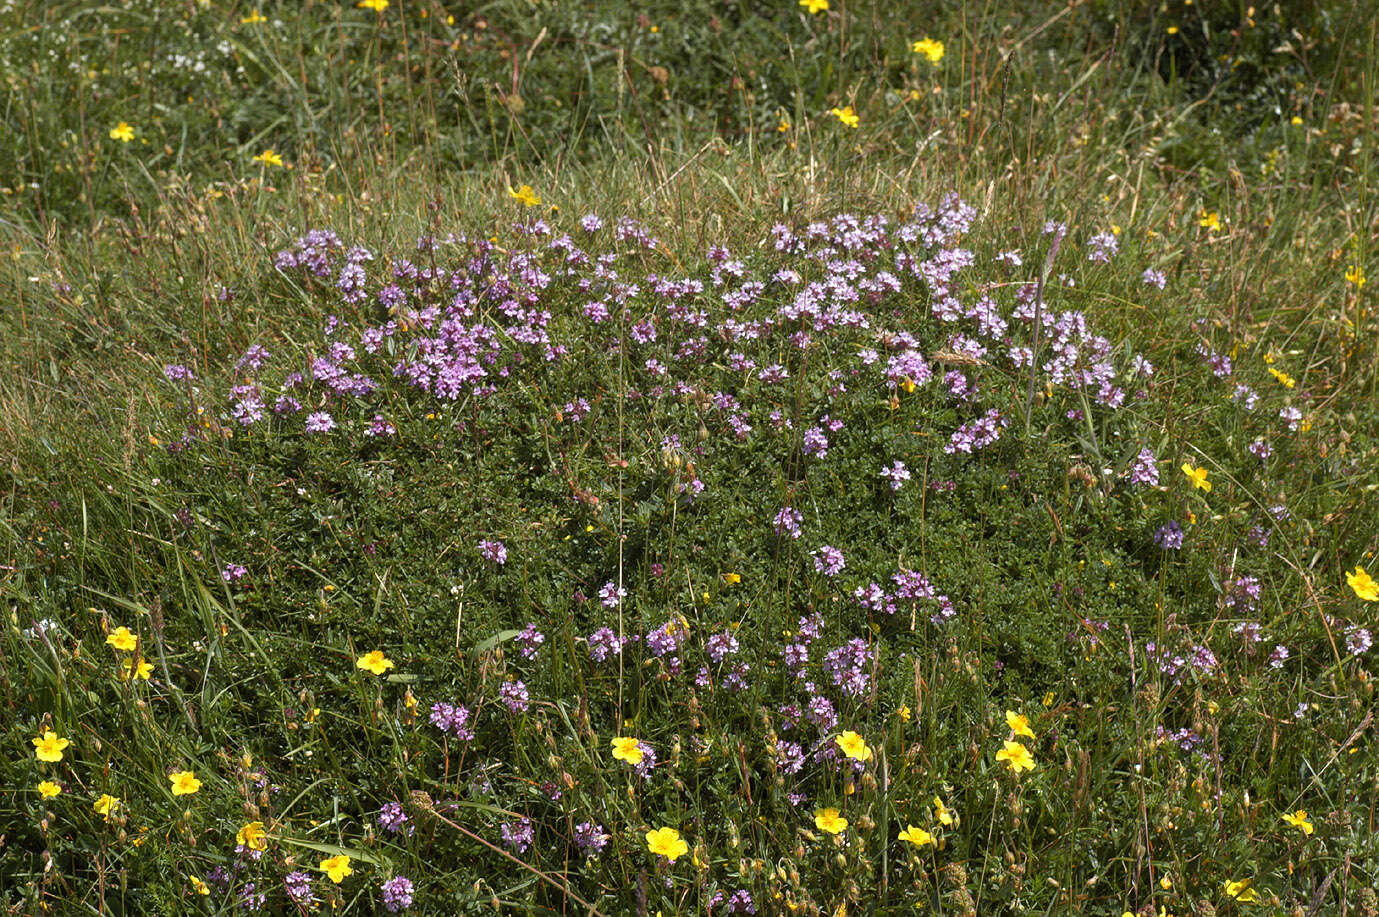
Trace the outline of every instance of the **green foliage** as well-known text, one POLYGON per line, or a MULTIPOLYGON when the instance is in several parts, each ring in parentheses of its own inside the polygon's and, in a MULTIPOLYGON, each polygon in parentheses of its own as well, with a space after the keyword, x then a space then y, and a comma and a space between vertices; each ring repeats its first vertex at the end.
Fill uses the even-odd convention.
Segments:
MULTIPOLYGON (((230 913, 248 881, 286 914, 285 874, 307 869, 323 910, 381 912, 384 879, 410 876, 419 913, 525 912, 699 913, 741 888, 767 913, 1233 912, 1224 883, 1251 879, 1268 911, 1373 901, 1379 858, 1373 839, 1373 655, 1345 642, 1374 618, 1344 573, 1376 565, 1374 291, 1343 276, 1368 260, 1367 33, 1348 4, 1264 6, 1242 30, 1236 5, 1019 4, 969 8, 840 4, 814 17, 797 5, 504 3, 461 11, 395 0, 382 14, 343 3, 244 5, 30 3, 0 37, 8 84, 5 237, 0 324, 1 625, 0 894, 18 912, 230 913), (874 211, 896 220, 954 190, 980 210, 959 298, 993 297, 1008 315, 1020 283, 1042 276, 1051 307, 1084 311, 1123 369, 1137 352, 1158 367, 1116 412, 1009 362, 1003 345, 979 363, 940 363, 953 328, 932 318, 933 290, 913 280, 865 305, 871 328, 827 331, 803 352, 781 336, 738 342, 758 363, 790 370, 776 386, 728 366, 717 338, 703 364, 681 363, 667 340, 629 344, 631 326, 667 318, 650 276, 704 280, 715 321, 728 314, 703 253, 722 243, 757 277, 800 263, 774 252, 769 228, 874 211), (440 400, 392 375, 404 348, 357 358, 379 390, 346 403, 307 378, 296 392, 339 424, 317 436, 270 408, 289 376, 328 352, 327 317, 347 322, 342 338, 394 318, 374 294, 420 237, 455 235, 434 264, 531 251, 557 279, 541 302, 560 361, 529 345, 491 396, 440 400), (513 230, 540 215, 645 291, 601 326, 541 240, 513 230), (273 253, 312 227, 374 250, 368 299, 342 306, 334 281, 273 267, 273 253), (959 369, 981 392, 969 403, 942 384, 886 390, 858 356, 882 330, 911 332, 937 372, 959 369), (836 706, 837 730, 787 724, 810 695, 783 656, 814 614, 822 623, 806 674, 836 706), (922 572, 956 612, 936 624, 934 599, 868 612, 854 594, 905 569, 922 572), (637 645, 603 663, 589 656, 599 626, 642 636, 669 626, 685 636, 681 669, 637 645), (840 729, 860 731, 876 757, 860 770, 826 759, 792 771, 788 742, 825 748, 840 729), (875 655, 867 692, 839 692, 821 657, 854 638, 875 655), (643 218, 662 243, 645 251, 576 229, 585 212, 643 218), (943 451, 952 433, 991 407, 1010 421, 999 441, 970 456, 943 451), (1036 770, 1016 777, 999 760, 1009 709, 1029 717, 1036 770), (613 736, 636 736, 659 755, 648 780, 610 756, 613 736), (646 829, 679 827, 693 851, 672 865, 646 852, 646 829), (427 721, 436 701, 469 706, 474 740, 445 735, 427 721), (654 395, 650 358, 691 371, 699 389, 654 395), (236 423, 233 387, 252 382, 269 394, 262 422, 236 423), (120 625, 136 633, 149 679, 119 677, 130 652, 105 643, 120 625), (737 687, 706 646, 726 632, 751 670, 737 687), (842 421, 824 458, 807 453, 802 435, 826 413, 842 421), (1131 486, 1127 474, 1145 445, 1159 455, 1160 487, 1131 486), (708 395, 735 392, 752 433, 739 440, 708 395), (586 819, 611 836, 602 856, 587 863, 572 841, 586 819), (235 854, 236 833, 258 820, 271 836, 261 860, 235 854), (1121 253, 1106 266, 1087 260, 1087 237, 1117 227, 1121 253), (31 741, 49 728, 72 741, 61 762, 37 761, 31 741), (790 504, 804 515, 801 541, 773 532, 773 514, 790 504), (837 839, 814 827, 817 807, 838 806, 851 824, 837 839), (817 572, 811 552, 828 543, 847 555, 837 578, 817 572), (520 715, 502 707, 501 687, 520 677, 533 703, 520 715), (194 883, 239 863, 230 893, 195 894, 194 883), (189 768, 203 781, 195 796, 172 796, 167 774, 189 768), (356 872, 337 887, 316 866, 343 852, 356 872), (938 845, 913 849, 896 838, 909 823, 934 832, 938 845), (536 843, 519 852, 501 834, 526 816, 536 843), (1161 550, 1154 533, 1172 521, 1185 531, 1182 550, 1161 550), (1073 228, 1047 270, 1050 218, 1073 228), (924 35, 946 42, 937 66, 909 48, 924 35), (1192 490, 1180 462, 1208 467, 1213 491, 1192 490), (253 343, 274 353, 262 372, 236 365, 253 343), (877 472, 894 458, 913 475, 896 491, 877 472), (377 816, 396 801, 412 820, 395 834, 377 816), (544 203, 525 211, 506 192, 525 183, 544 203), (395 664, 376 676, 356 662, 375 649, 395 664), (521 653, 528 622, 546 638, 534 660, 521 653), (597 598, 610 581, 629 592, 619 610, 597 598), (480 539, 503 541, 507 563, 484 560, 480 539), (190 365, 195 383, 168 383, 164 365, 190 365), (1310 812, 1310 837, 1281 820, 1298 808, 1310 812), (827 113, 847 104, 860 115, 854 131, 827 113), (1167 273, 1162 293, 1141 281, 1146 266, 1167 273), (575 424, 566 404, 582 396, 591 413, 575 424), (103 792, 120 800, 106 817, 91 808, 103 792), (252 161, 270 148, 291 168, 252 161), (396 434, 369 434, 376 411, 396 434)), ((771 320, 790 295, 775 287, 731 317, 771 320)))

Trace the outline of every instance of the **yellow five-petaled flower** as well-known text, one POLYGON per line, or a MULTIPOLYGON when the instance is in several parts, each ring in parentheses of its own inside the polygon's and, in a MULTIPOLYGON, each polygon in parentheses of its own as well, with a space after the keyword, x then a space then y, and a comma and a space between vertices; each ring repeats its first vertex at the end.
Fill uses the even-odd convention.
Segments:
POLYGON ((62 792, 62 786, 53 781, 45 780, 36 785, 42 798, 54 798, 62 792))
POLYGON ((1261 900, 1253 885, 1253 879, 1234 881, 1226 880, 1225 885, 1225 891, 1228 896, 1243 903, 1257 903, 1261 900))
POLYGON ((102 794, 93 804, 94 811, 101 815, 108 821, 110 814, 120 803, 119 799, 108 794, 102 794))
POLYGON ((933 844, 934 840, 933 836, 928 832, 915 826, 911 825, 899 834, 899 839, 915 846, 920 847, 933 844))
POLYGON ((240 828, 236 836, 236 844, 251 850, 262 851, 267 848, 267 837, 262 821, 251 821, 240 828))
POLYGON ((861 735, 853 731, 845 731, 835 738, 835 742, 848 758, 858 761, 864 762, 872 760, 873 754, 861 735))
POLYGON ((952 826, 955 822, 955 817, 949 809, 945 805, 939 796, 935 796, 933 800, 935 808, 935 816, 942 825, 947 826, 952 826))
POLYGON ((171 791, 174 796, 195 794, 201 788, 201 782, 195 775, 193 771, 188 770, 169 774, 169 779, 171 783, 171 791))
POLYGON ((1208 470, 1205 466, 1194 467, 1190 462, 1186 462, 1180 467, 1184 474, 1191 480, 1193 487, 1209 493, 1212 489, 1212 483, 1207 479, 1208 475, 1208 470))
POLYGON ((320 869, 327 874, 331 881, 337 884, 341 883, 347 876, 351 875, 353 871, 350 865, 350 857, 342 854, 325 859, 320 862, 320 869))
POLYGON ((119 669, 119 676, 121 680, 128 680, 132 677, 146 681, 150 679, 154 667, 144 659, 125 658, 122 662, 119 669))
POLYGON ((109 134, 110 138, 121 142, 128 143, 134 139, 134 130, 132 126, 124 121, 120 121, 116 126, 110 129, 109 134))
POLYGON ((830 109, 830 113, 834 116, 845 126, 851 128, 857 128, 859 124, 859 118, 851 105, 841 108, 836 108, 830 109))
POLYGON ((530 185, 524 184, 515 190, 510 187, 508 189, 509 196, 513 198, 526 207, 533 207, 540 204, 541 200, 535 193, 530 185))
POLYGON ((382 675, 389 669, 394 667, 394 663, 386 657, 381 650, 373 650, 358 658, 355 665, 359 669, 368 671, 375 675, 382 675))
POLYGON ((1348 584, 1359 598, 1366 601, 1379 601, 1379 584, 1361 567, 1357 565, 1353 571, 1346 574, 1348 584))
POLYGON ((647 832, 645 836, 648 849, 651 853, 662 856, 672 863, 680 856, 688 852, 688 845, 681 837, 679 831, 670 827, 664 827, 647 832))
POLYGON ((357 5, 358 8, 369 9, 381 14, 390 4, 390 0, 361 0, 357 5))
POLYGON ((944 43, 927 37, 912 44, 912 51, 917 54, 922 54, 932 63, 936 64, 943 58, 945 51, 944 43))
POLYGON ((1024 745, 1012 740, 1006 740, 1001 750, 997 752, 995 757, 998 762, 1006 761, 1012 772, 1017 774, 1024 770, 1033 771, 1036 766, 1032 755, 1024 745))
POLYGON ((816 15, 830 9, 828 0, 799 0, 799 5, 805 8, 810 15, 816 15))
POLYGON ((846 818, 841 816, 838 809, 829 807, 817 810, 814 817, 815 825, 820 830, 832 834, 839 834, 849 826, 846 818))
POLYGON ((1295 387, 1296 381, 1293 377, 1275 368, 1270 367, 1269 372, 1274 378, 1287 388, 1291 389, 1295 387))
POLYGON ((138 637, 125 626, 120 626, 108 635, 105 642, 109 646, 120 651, 132 651, 137 647, 138 637))
POLYGON ((1308 820, 1308 816, 1305 810, 1300 809, 1290 813, 1286 813, 1281 817, 1287 824, 1300 830, 1308 837, 1314 833, 1314 825, 1308 820))
POLYGON ((644 757, 644 752, 638 740, 630 737, 617 737, 612 740, 613 755, 615 759, 624 761, 634 766, 640 764, 644 757))
POLYGON ((1202 210, 1199 215, 1198 225, 1211 231, 1219 231, 1221 226, 1218 212, 1202 210))
POLYGON ((51 730, 46 730, 41 737, 34 738, 32 742, 35 747, 35 753, 38 760, 48 762, 58 762, 62 760, 63 752, 70 744, 69 740, 60 737, 51 730))
POLYGON ((280 155, 268 148, 257 156, 253 157, 254 161, 260 162, 268 166, 273 166, 280 167, 284 165, 283 161, 280 155))
POLYGON ((1005 713, 1005 718, 1008 726, 1014 736, 1022 736, 1032 739, 1036 739, 1035 735, 1029 726, 1029 718, 1008 709, 1005 713))

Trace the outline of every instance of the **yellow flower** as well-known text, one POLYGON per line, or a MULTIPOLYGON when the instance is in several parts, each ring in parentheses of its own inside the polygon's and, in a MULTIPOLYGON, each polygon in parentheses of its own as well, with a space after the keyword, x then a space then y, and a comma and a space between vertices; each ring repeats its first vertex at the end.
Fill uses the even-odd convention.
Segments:
POLYGON ((1359 289, 1365 285, 1367 279, 1362 266, 1358 265, 1350 265, 1344 276, 1345 280, 1354 285, 1359 289))
POLYGON ((938 821, 945 826, 952 826, 955 822, 955 817, 949 809, 945 805, 939 796, 935 796, 933 800, 935 807, 935 814, 938 821))
POLYGON ((612 740, 613 754, 614 759, 625 761, 634 766, 640 764, 644 757, 644 753, 637 738, 619 737, 612 740))
POLYGON ((271 149, 267 149, 257 156, 253 157, 253 161, 262 162, 264 165, 281 167, 284 163, 281 157, 271 149))
POLYGON ((678 830, 670 827, 664 827, 647 832, 645 836, 648 849, 651 853, 662 856, 672 863, 680 856, 686 853, 689 849, 687 843, 682 839, 678 830))
POLYGON ((1204 466, 1200 467, 1195 467, 1186 461, 1181 467, 1182 471, 1191 481, 1194 488, 1201 489, 1209 493, 1212 488, 1211 482, 1207 479, 1208 471, 1204 466))
POLYGON ((903 704, 895 710, 895 715, 900 718, 904 722, 909 722, 912 716, 912 712, 908 705, 903 704))
POLYGON ((172 794, 176 796, 195 794, 201 788, 201 782, 191 770, 172 773, 169 777, 172 794))
POLYGON ((109 134, 110 138, 121 142, 128 143, 134 139, 134 130, 132 126, 124 121, 120 121, 116 126, 110 129, 109 134))
POLYGON ((257 9, 251 13, 251 15, 240 20, 241 24, 255 24, 267 21, 257 9))
POLYGON ((153 668, 152 664, 143 659, 135 660, 127 657, 121 664, 119 670, 119 676, 121 680, 127 680, 133 677, 146 681, 150 678, 153 668))
POLYGON ((860 120, 850 105, 840 109, 836 107, 830 110, 830 114, 834 115, 844 126, 851 128, 857 128, 860 120))
POLYGON ((133 651, 136 647, 138 641, 137 636, 124 626, 120 626, 107 636, 105 643, 119 651, 133 651))
POLYGON ((1174 35, 1178 33, 1179 29, 1177 26, 1169 26, 1166 30, 1168 35, 1174 35))
POLYGON ((108 794, 102 794, 93 804, 94 811, 101 815, 108 821, 110 813, 118 806, 120 801, 116 798, 108 794))
POLYGON ((236 844, 251 850, 262 851, 267 848, 267 836, 262 821, 251 821, 240 828, 236 836, 236 844))
POLYGON ((62 787, 58 784, 49 780, 45 780, 40 782, 37 786, 42 798, 46 799, 55 797, 62 792, 62 787))
POLYGON ((1023 736, 1032 739, 1036 739, 1035 735, 1030 728, 1028 718, 1011 710, 1005 710, 1005 717, 1007 724, 1013 735, 1018 736, 1023 736))
POLYGON ((196 892, 202 896, 206 896, 210 894, 210 890, 206 883, 196 876, 188 876, 189 880, 196 892))
POLYGON ((381 13, 390 5, 390 0, 360 0, 356 7, 360 8, 369 9, 381 13))
POLYGON ((822 831, 832 834, 839 834, 849 826, 846 818, 841 816, 838 809, 829 807, 815 811, 814 821, 817 828, 822 831))
POLYGON ((385 656, 381 650, 373 650, 358 658, 356 662, 356 668, 366 670, 376 675, 382 675, 389 669, 394 667, 394 663, 385 656))
POLYGON ((1047 691, 1040 702, 1047 708, 1052 706, 1054 699, 1054 693, 1051 691, 1047 691))
POLYGON ((1361 567, 1357 565, 1353 572, 1346 574, 1347 583, 1360 599, 1367 601, 1379 601, 1379 584, 1361 567))
POLYGON ((933 836, 928 832, 910 824, 904 831, 900 832, 898 839, 909 843, 917 847, 933 844, 934 840, 933 836))
POLYGON ((1291 390, 1295 385, 1295 379, 1289 375, 1270 366, 1269 371, 1272 376, 1283 385, 1291 390))
POLYGON ((826 11, 830 8, 828 0, 799 0, 799 5, 806 8, 806 11, 811 15, 816 15, 821 12, 826 11))
POLYGON ((1303 124, 1303 120, 1301 116, 1294 115, 1290 120, 1290 124, 1294 126, 1298 126, 1303 124))
POLYGON ((943 58, 945 51, 944 43, 927 37, 921 40, 913 42, 911 52, 924 55, 932 63, 936 64, 943 58))
POLYGON ((1211 231, 1219 231, 1221 227, 1219 217, 1219 213, 1214 211, 1210 212, 1202 210, 1199 215, 1198 225, 1211 231))
POLYGON ((319 867, 334 883, 338 884, 342 882, 344 878, 352 874, 353 870, 350 866, 350 857, 342 854, 322 860, 319 867))
POLYGON ((38 760, 48 762, 58 762, 62 760, 63 751, 71 744, 67 739, 58 737, 52 730, 46 730, 42 737, 33 738, 32 742, 36 750, 36 756, 38 760))
POLYGON ((1023 744, 1010 740, 1006 740, 1002 749, 995 754, 997 762, 1006 761, 1012 772, 1017 774, 1023 770, 1033 771, 1036 766, 1032 756, 1028 750, 1023 744))
POLYGON ((1300 809, 1294 812, 1285 814, 1281 817, 1287 824, 1300 830, 1307 836, 1313 835, 1314 829, 1314 825, 1308 820, 1307 811, 1300 809))
POLYGON ((1226 894, 1232 898, 1243 903, 1258 903, 1260 899, 1258 894, 1252 886, 1253 880, 1246 879, 1238 881, 1227 880, 1224 884, 1226 894))
POLYGON ((735 585, 741 582, 741 576, 735 572, 723 573, 723 579, 726 585, 735 585))
POLYGON ((510 186, 508 190, 509 195, 520 203, 527 207, 538 206, 541 202, 540 198, 534 192, 530 185, 524 184, 514 191, 510 186))
POLYGON ((848 758, 863 762, 872 760, 873 754, 861 735, 853 731, 845 731, 835 738, 835 742, 848 758))

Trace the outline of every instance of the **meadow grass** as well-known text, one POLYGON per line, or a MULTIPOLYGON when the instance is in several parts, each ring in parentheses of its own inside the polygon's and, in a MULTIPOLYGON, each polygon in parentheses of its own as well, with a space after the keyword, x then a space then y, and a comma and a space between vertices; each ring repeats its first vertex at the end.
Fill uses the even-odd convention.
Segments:
POLYGON ((16 913, 799 913, 1378 914, 1372 673, 1378 496, 1370 172, 1375 28, 1350 4, 1274 10, 1110 4, 956 5, 932 18, 909 6, 746 12, 716 5, 500 4, 462 15, 434 6, 148 4, 98 12, 80 4, 34 5, 0 47, 11 66, 9 117, 22 126, 5 203, 0 447, 5 452, 0 680, 11 715, 0 765, 0 888, 16 913), (910 47, 926 35, 946 44, 937 62, 910 47))

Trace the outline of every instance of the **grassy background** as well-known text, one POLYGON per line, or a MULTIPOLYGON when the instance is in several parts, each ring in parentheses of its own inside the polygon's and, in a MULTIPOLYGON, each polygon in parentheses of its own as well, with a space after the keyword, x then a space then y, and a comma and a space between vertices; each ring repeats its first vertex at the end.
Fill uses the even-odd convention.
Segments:
MULTIPOLYGON (((0 452, 9 456, 0 506, 0 587, 8 610, 0 672, 11 717, 0 774, 1 888, 19 911, 158 913, 235 909, 234 896, 188 897, 188 879, 230 861, 237 827, 261 817, 283 835, 251 876, 282 912, 281 873, 340 849, 357 857, 339 906, 370 913, 386 875, 411 875, 422 912, 574 912, 564 894, 437 818, 404 841, 379 832, 372 814, 416 790, 460 806, 447 817, 492 843, 517 811, 541 825, 530 863, 609 913, 699 913, 716 889, 750 888, 761 912, 969 912, 1376 913, 1371 657, 1344 655, 1343 624, 1375 625, 1341 576, 1376 550, 1376 369, 1372 291, 1344 280, 1349 265, 1370 265, 1376 213, 1370 192, 1375 31, 1364 4, 1080 3, 845 5, 812 17, 796 5, 492 3, 473 10, 397 1, 381 14, 340 4, 143 3, 109 7, 11 2, 0 38, 8 85, 3 148, 0 452), (965 464, 922 449, 910 466, 956 482, 951 498, 916 485, 893 503, 873 493, 878 453, 899 449, 908 428, 944 436, 968 417, 933 394, 891 409, 856 396, 826 472, 810 471, 811 542, 842 546, 860 584, 918 550, 931 579, 963 608, 960 627, 882 629, 877 695, 840 712, 886 759, 846 797, 838 773, 811 776, 808 806, 844 801, 855 828, 847 845, 811 835, 765 749, 792 688, 769 664, 810 603, 827 610, 830 647, 858 627, 801 554, 761 539, 798 447, 790 436, 715 449, 701 464, 720 495, 690 510, 674 498, 660 438, 696 439, 700 417, 671 401, 599 417, 580 439, 562 440, 550 417, 574 393, 619 393, 625 372, 575 319, 584 298, 570 290, 553 299, 555 337, 582 347, 576 358, 472 415, 388 388, 397 444, 383 448, 352 431, 331 440, 243 432, 170 456, 190 404, 161 378, 165 363, 192 366, 216 428, 223 428, 238 355, 260 342, 290 365, 321 351, 320 324, 340 307, 327 292, 273 270, 272 255, 307 228, 327 227, 386 256, 407 257, 419 234, 459 232, 515 245, 512 222, 538 213, 568 232, 585 211, 642 218, 664 244, 635 271, 695 275, 713 243, 770 265, 757 243, 777 220, 797 227, 842 212, 899 214, 955 190, 980 209, 979 257, 1018 247, 1037 276, 1044 220, 1065 220, 1079 237, 1120 227, 1118 260, 1049 282, 1112 340, 1160 367, 1147 400, 1086 432, 1050 397, 1031 436, 1015 422, 1000 449, 965 464), (590 667, 580 639, 603 620, 569 595, 598 589, 623 558, 631 630, 684 614, 697 643, 732 620, 761 675, 747 695, 697 694, 673 678, 590 667), (1199 341, 1227 354, 1269 407, 1304 404, 1311 430, 1279 437, 1266 467, 1242 451, 1259 430, 1193 353, 1199 341), (442 745, 423 724, 431 701, 488 702, 506 672, 520 672, 540 703, 526 718, 485 713, 473 755, 442 745), (1159 449, 1167 491, 1157 498, 1083 488, 1076 471, 1115 434, 1159 449), (1282 671, 1232 641, 1225 581, 1245 570, 1266 583, 1260 623, 1295 655, 1282 671), (1227 665, 1183 686, 1144 672, 1144 640, 1208 641, 1227 665), (1031 714, 1041 770, 1017 783, 991 765, 1007 707, 1031 714), (891 840, 898 820, 921 823, 935 794, 961 813, 940 849, 913 860, 891 840), (103 634, 121 623, 140 631, 156 673, 147 685, 116 679, 103 634), (673 762, 650 785, 630 780, 606 752, 613 734, 637 734, 673 762), (645 855, 640 828, 680 825, 705 865, 665 869, 645 855), (596 867, 565 861, 570 827, 591 812, 616 836, 596 867), (1218 488, 1208 501, 1182 490, 1178 457, 1210 457, 1218 488), (60 769, 35 763, 28 743, 49 723, 74 740, 60 769), (1193 510, 1199 519, 1181 556, 1154 549, 1152 530, 1193 510), (547 634, 542 664, 522 667, 509 640, 530 619, 547 634), (503 537, 516 561, 500 572, 474 564, 475 533, 503 537), (1248 547, 1248 532, 1276 500, 1292 512, 1266 549, 1248 547), (403 680, 362 679, 352 659, 381 645, 403 680), (168 797, 165 773, 177 761, 206 782, 197 797, 168 797), (1201 734, 1215 754, 1187 754, 1153 738, 1156 727, 1201 734), (1254 878, 1264 904, 1227 901, 1223 881, 1254 878), (1296 807, 1311 811, 1318 834, 1307 840, 1278 821, 1296 807), (926 34, 948 45, 936 67, 908 47, 926 34), (227 587, 218 571, 232 560, 250 567, 249 588, 227 587), (1138 273, 1151 265, 1169 274, 1166 292, 1147 296, 1138 273), (541 210, 525 212, 506 191, 528 183, 542 196, 541 210), (111 822, 89 811, 102 791, 125 800, 111 822), (43 617, 64 628, 50 645, 23 632, 43 617), (44 802, 33 785, 60 772, 68 792, 44 802), (1266 354, 1298 380, 1287 392, 1267 375, 1266 354), (826 113, 846 104, 860 116, 852 131, 826 113), (568 775, 561 802, 537 790, 568 775), (129 144, 108 136, 121 120, 135 128, 129 144), (412 726, 405 690, 423 700, 412 726), (1111 622, 1099 640, 1081 620, 1111 622)), ((1019 411, 1021 378, 983 374, 994 403, 1019 411)), ((817 407, 825 380, 804 371, 795 408, 817 407)))

